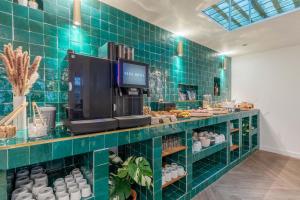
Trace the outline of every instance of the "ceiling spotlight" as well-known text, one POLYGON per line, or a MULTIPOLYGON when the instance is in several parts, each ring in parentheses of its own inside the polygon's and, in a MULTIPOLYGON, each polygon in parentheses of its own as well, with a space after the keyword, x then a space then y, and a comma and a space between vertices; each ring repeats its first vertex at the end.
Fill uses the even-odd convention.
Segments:
POLYGON ((78 26, 82 25, 81 24, 81 0, 74 0, 73 9, 73 25, 78 26))
POLYGON ((245 47, 249 45, 245 43, 241 45, 245 47))
POLYGON ((183 55, 183 41, 179 41, 177 47, 177 55, 180 57, 184 56, 183 55))

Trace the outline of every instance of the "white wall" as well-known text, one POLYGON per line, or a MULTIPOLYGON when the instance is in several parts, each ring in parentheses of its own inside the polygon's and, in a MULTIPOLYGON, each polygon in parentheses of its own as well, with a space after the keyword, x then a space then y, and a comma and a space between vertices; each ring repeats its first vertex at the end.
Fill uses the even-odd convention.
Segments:
POLYGON ((261 110, 261 149, 294 157, 300 158, 300 46, 294 46, 255 54, 247 55, 233 58, 232 71, 232 98, 243 102, 243 100, 255 103, 255 106, 261 110))

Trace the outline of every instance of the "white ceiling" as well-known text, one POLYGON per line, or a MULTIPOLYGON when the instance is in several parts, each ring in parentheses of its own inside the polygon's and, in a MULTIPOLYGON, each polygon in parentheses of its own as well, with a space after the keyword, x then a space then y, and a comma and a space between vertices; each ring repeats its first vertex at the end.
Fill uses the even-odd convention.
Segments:
POLYGON ((212 20, 201 13, 203 9, 219 1, 217 0, 100 0, 114 7, 118 8, 135 16, 172 32, 182 34, 187 38, 208 47, 220 52, 228 52, 228 56, 237 56, 262 51, 300 44, 300 10, 277 17, 236 30, 232 32, 228 32, 212 20), (247 44, 247 46, 243 46, 243 44, 247 44))

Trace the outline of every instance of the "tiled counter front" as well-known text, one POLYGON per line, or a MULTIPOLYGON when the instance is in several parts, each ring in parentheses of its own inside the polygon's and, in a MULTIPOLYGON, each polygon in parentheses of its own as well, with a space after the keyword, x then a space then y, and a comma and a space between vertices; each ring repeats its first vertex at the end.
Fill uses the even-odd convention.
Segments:
MULTIPOLYGON (((62 137, 54 137, 50 139, 42 139, 34 141, 24 142, 9 145, 4 143, 0 145, 0 196, 9 198, 8 184, 6 177, 9 171, 35 164, 51 162, 64 162, 64 159, 80 155, 88 155, 92 167, 93 175, 93 184, 94 198, 100 200, 108 198, 108 177, 109 173, 108 154, 109 148, 127 144, 140 143, 140 146, 144 146, 148 148, 152 148, 152 153, 148 155, 142 152, 139 154, 147 157, 151 163, 154 173, 154 183, 152 191, 146 192, 142 190, 139 192, 141 197, 149 199, 162 199, 163 197, 174 197, 176 199, 184 198, 189 199, 202 190, 250 154, 259 147, 259 110, 251 110, 251 111, 235 113, 202 119, 190 119, 168 124, 108 132, 77 136, 73 136, 66 134, 62 137), (251 150, 242 156, 240 152, 238 159, 234 162, 230 162, 230 143, 228 139, 226 143, 216 147, 215 149, 203 151, 203 156, 201 152, 193 156, 192 149, 192 136, 193 130, 199 128, 221 123, 226 125, 226 138, 229 138, 230 132, 229 123, 233 120, 241 120, 248 117, 250 119, 255 118, 256 128, 248 134, 250 143, 252 138, 256 138, 255 145, 250 144, 251 150), (185 157, 185 166, 187 173, 184 183, 184 188, 177 192, 177 190, 170 190, 173 194, 167 194, 168 190, 162 191, 161 187, 162 143, 162 136, 174 134, 181 133, 185 135, 184 141, 187 148, 184 153, 185 157), (193 173, 193 162, 212 155, 214 153, 226 149, 225 158, 225 166, 207 179, 199 184, 195 183, 198 177, 194 178, 193 173)), ((242 136, 242 130, 238 133, 242 136)))

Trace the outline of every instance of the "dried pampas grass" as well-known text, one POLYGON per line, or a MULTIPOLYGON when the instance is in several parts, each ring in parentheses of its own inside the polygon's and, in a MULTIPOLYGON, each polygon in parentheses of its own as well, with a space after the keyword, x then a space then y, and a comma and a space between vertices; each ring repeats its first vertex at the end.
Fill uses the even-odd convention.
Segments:
POLYGON ((9 82, 11 83, 13 88, 13 92, 15 96, 23 96, 27 94, 28 94, 34 83, 35 83, 39 76, 37 72, 42 58, 41 56, 36 56, 32 64, 30 66, 30 57, 27 51, 23 52, 22 47, 18 47, 15 51, 13 48, 11 44, 9 43, 8 45, 4 45, 4 54, 0 53, 0 58, 3 62, 5 66, 6 71, 9 82))

